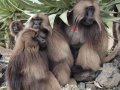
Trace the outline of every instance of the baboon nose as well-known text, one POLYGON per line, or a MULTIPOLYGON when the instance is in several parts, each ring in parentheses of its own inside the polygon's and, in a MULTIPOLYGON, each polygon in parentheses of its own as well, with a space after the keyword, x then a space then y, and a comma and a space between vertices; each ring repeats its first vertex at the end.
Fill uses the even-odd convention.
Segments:
POLYGON ((86 26, 91 26, 94 22, 95 21, 93 17, 88 17, 90 18, 84 18, 82 19, 80 24, 82 24, 86 26))

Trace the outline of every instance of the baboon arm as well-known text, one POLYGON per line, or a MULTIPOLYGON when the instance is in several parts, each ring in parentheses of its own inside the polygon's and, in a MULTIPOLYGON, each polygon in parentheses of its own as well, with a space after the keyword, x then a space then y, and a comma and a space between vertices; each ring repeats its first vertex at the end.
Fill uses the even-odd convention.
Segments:
MULTIPOLYGON (((60 85, 58 81, 53 74, 53 73, 50 72, 49 74, 49 78, 50 76, 48 83, 49 81, 49 85, 48 85, 46 90, 61 90, 61 89, 60 85)), ((46 86, 46 85, 45 84, 45 86, 46 86)))
POLYGON ((68 63, 69 66, 71 67, 73 64, 73 57, 68 44, 62 36, 61 37, 55 33, 53 33, 53 35, 50 39, 49 37, 48 44, 49 42, 48 49, 48 54, 49 58, 55 62, 59 62, 63 60, 68 63))
POLYGON ((53 72, 54 74, 61 85, 63 86, 67 84, 68 84, 68 83, 70 79, 70 72, 71 74, 69 66, 66 62, 63 62, 58 64, 54 67, 53 72))

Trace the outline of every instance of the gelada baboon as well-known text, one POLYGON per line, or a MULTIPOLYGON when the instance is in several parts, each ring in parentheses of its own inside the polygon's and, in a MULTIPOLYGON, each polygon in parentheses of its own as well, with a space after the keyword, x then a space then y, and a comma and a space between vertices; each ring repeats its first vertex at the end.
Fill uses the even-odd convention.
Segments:
POLYGON ((8 86, 8 90, 61 90, 60 84, 59 83, 53 74, 49 71, 47 55, 46 56, 45 50, 40 50, 41 45, 47 46, 43 44, 46 44, 45 41, 45 38, 40 37, 37 33, 37 30, 31 29, 26 29, 20 32, 16 42, 16 44, 9 62, 6 74, 6 78, 8 86), (41 42, 41 39, 44 40, 44 42, 41 42), (41 44, 40 46, 39 43, 41 44))
POLYGON ((53 72, 60 84, 61 85, 63 86, 67 84, 67 83, 71 83, 71 84, 75 81, 72 79, 70 79, 71 74, 71 70, 70 68, 72 67, 73 63, 73 57, 70 50, 69 45, 67 41, 63 36, 60 31, 57 27, 54 27, 52 31, 52 29, 49 22, 48 15, 43 13, 38 13, 40 14, 37 14, 33 16, 29 19, 27 27, 31 27, 39 30, 39 32, 44 32, 50 35, 47 38, 47 53, 49 58, 50 66, 50 70, 53 72))
POLYGON ((15 20, 17 21, 12 21, 9 26, 10 31, 11 35, 15 38, 16 41, 16 37, 17 38, 20 31, 23 30, 24 27, 21 21, 15 20))
POLYGON ((101 68, 100 67, 101 62, 104 62, 104 59, 106 55, 108 44, 108 37, 107 33, 105 29, 105 27, 100 16, 100 12, 99 7, 96 0, 78 0, 77 4, 74 6, 73 11, 73 19, 71 25, 72 26, 68 28, 65 33, 67 35, 70 42, 71 47, 73 50, 73 55, 75 55, 74 53, 78 52, 77 53, 75 63, 75 65, 81 66, 84 69, 90 69, 95 71, 101 68), (77 50, 74 49, 77 48, 77 50))

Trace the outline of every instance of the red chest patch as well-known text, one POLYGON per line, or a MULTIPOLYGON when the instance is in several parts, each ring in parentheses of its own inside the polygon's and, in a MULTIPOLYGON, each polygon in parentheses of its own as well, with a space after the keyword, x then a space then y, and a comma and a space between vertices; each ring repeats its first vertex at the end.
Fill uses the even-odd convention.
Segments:
POLYGON ((78 27, 75 25, 73 25, 71 29, 72 32, 78 32, 78 27))

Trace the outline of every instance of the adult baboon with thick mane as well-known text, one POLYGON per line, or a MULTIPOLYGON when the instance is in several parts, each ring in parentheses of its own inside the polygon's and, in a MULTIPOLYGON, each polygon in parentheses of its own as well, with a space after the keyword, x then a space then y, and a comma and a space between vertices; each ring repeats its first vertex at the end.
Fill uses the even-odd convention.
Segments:
POLYGON ((50 69, 56 77, 60 84, 61 85, 63 86, 70 82, 71 84, 72 79, 70 79, 71 73, 71 68, 73 64, 73 57, 70 50, 69 45, 67 41, 63 35, 61 34, 61 30, 58 29, 60 28, 55 27, 52 29, 49 22, 48 15, 44 13, 39 13, 35 15, 30 18, 28 22, 27 27, 29 27, 34 28, 39 30, 39 32, 45 32, 46 34, 50 34, 47 38, 47 52, 50 64, 50 69))
POLYGON ((66 37, 67 35, 71 48, 72 52, 75 58, 75 65, 80 66, 84 69, 86 70, 91 69, 95 71, 99 70, 100 68, 100 64, 104 62, 105 57, 107 53, 108 43, 108 39, 107 30, 106 32, 105 27, 102 20, 100 16, 100 12, 98 4, 96 0, 76 0, 78 1, 76 5, 74 6, 73 10, 70 15, 69 17, 68 15, 68 21, 72 21, 70 23, 70 27, 63 31, 65 35, 66 37), (71 18, 72 16, 72 20, 71 18))
POLYGON ((12 55, 9 62, 6 74, 6 78, 8 86, 8 90, 61 90, 59 83, 55 77, 52 73, 53 72, 49 71, 48 60, 45 50, 46 42, 45 44, 45 38, 41 37, 40 36, 37 30, 31 29, 32 28, 27 28, 20 32, 16 42, 15 47, 13 51, 12 55), (43 49, 41 50, 43 44, 44 48, 44 51, 43 49), (41 40, 41 39, 44 40, 44 42, 42 41, 41 40))

